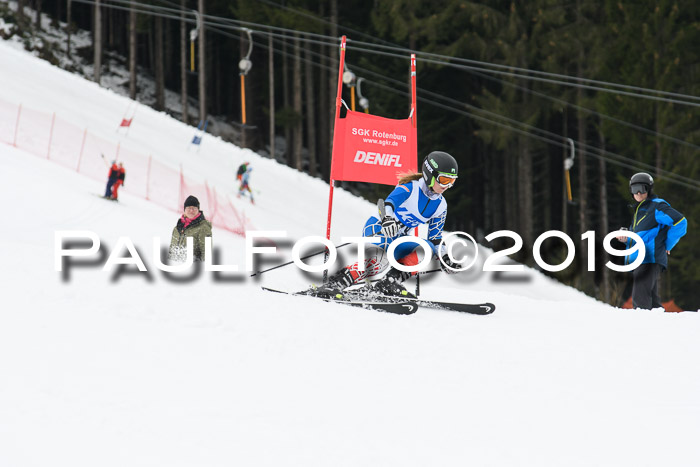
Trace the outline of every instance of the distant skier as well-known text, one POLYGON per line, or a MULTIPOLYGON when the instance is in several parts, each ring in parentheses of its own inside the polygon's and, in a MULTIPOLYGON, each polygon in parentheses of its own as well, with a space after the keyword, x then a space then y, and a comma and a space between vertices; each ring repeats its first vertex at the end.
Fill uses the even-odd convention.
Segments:
POLYGON ((124 186, 125 178, 125 170, 122 162, 119 163, 119 168, 117 172, 117 179, 112 188, 112 194, 111 199, 116 201, 118 198, 118 191, 121 186, 124 186))
POLYGON ((243 175, 247 170, 250 163, 248 162, 244 162, 244 163, 240 165, 237 171, 237 181, 241 181, 243 175))
POLYGON ((200 206, 199 200, 195 196, 189 195, 184 204, 184 212, 173 229, 169 253, 170 260, 184 262, 187 254, 186 249, 186 241, 187 237, 193 237, 193 255, 195 261, 205 261, 205 237, 212 237, 212 225, 204 216, 203 212, 199 210, 200 206))
POLYGON ((242 174, 240 182, 239 192, 237 196, 239 198, 247 193, 249 196, 252 204, 255 204, 253 194, 251 189, 249 185, 251 172, 253 171, 252 167, 247 167, 247 170, 242 174))
MULTIPOLYGON (((390 244, 398 238, 413 234, 415 227, 421 224, 428 224, 428 241, 431 245, 435 257, 441 259, 441 269, 448 273, 458 272, 459 265, 451 261, 444 246, 439 247, 447 213, 447 203, 443 196, 444 192, 453 186, 458 176, 458 166, 456 161, 450 154, 436 150, 425 157, 422 167, 422 173, 406 174, 399 179, 399 183, 385 201, 385 216, 381 219, 377 216, 370 217, 365 223, 363 236, 376 236, 380 238, 379 248, 372 248, 373 253, 367 252, 364 271, 359 271, 358 263, 342 268, 329 278, 328 283, 314 291, 309 291, 316 295, 334 297, 342 296, 342 290, 350 286, 362 283, 365 278, 379 275, 390 266, 386 253, 390 244)), ((402 272, 392 266, 383 279, 375 284, 374 289, 383 294, 410 297, 416 297, 406 290, 402 283, 416 273, 402 272)), ((418 242, 406 242, 396 248, 394 254, 397 262, 409 266, 418 264, 418 257, 415 249, 419 247, 418 242)))
POLYGON ((116 160, 113 160, 110 168, 108 174, 108 179, 104 196, 104 198, 112 198, 112 187, 116 182, 118 178, 119 172, 119 167, 116 160))
MULTIPOLYGON (((658 282, 659 276, 667 267, 670 252, 687 232, 687 220, 684 215, 672 208, 668 202, 660 198, 653 192, 654 180, 650 174, 642 172, 632 176, 629 182, 630 192, 637 204, 632 223, 629 230, 639 235, 644 242, 645 256, 643 263, 633 271, 633 283, 632 296, 634 308, 649 309, 663 307, 658 292, 658 282)), ((621 236, 616 238, 630 247, 634 244, 629 237, 621 236)), ((634 262, 638 255, 636 251, 625 259, 627 264, 634 262)))

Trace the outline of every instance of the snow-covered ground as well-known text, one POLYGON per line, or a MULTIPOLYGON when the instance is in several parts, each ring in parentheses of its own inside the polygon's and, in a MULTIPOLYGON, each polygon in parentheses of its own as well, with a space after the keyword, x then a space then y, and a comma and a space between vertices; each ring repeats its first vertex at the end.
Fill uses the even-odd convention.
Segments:
MULTIPOLYGON (((231 272, 218 277, 204 272, 193 278, 166 275, 155 269, 153 236, 166 246, 177 215, 130 194, 128 183, 116 204, 97 197, 104 185, 12 147, 0 143, 0 179, 5 225, 0 231, 2 302, 0 314, 0 466, 224 466, 237 465, 372 466, 478 465, 483 466, 700 466, 700 362, 700 314, 614 309, 528 269, 525 281, 507 282, 476 272, 447 277, 436 274, 421 283, 425 298, 495 302, 498 311, 486 317, 422 309, 412 316, 398 316, 262 292, 260 284, 295 290, 313 281, 291 266, 264 274, 261 282, 231 272), (96 233, 107 256, 121 236, 132 239, 150 272, 101 270, 105 257, 90 266, 71 267, 65 275, 54 269, 56 231, 85 229, 96 233)), ((192 129, 165 115, 140 106, 135 123, 124 144, 174 167, 181 164, 231 196, 234 192, 233 172, 246 159, 254 166, 253 184, 259 191, 256 207, 231 197, 260 230, 286 230, 291 238, 324 234, 328 186, 322 182, 209 136, 198 155, 186 151, 192 129)), ((58 114, 112 141, 128 100, 0 42, 0 56, 13 67, 0 67, 0 99, 58 114)), ((337 189, 332 240, 360 234, 360 227, 375 207, 337 189)), ((214 240, 224 263, 245 266, 245 241, 240 237, 215 229, 214 240)), ((289 258, 288 247, 278 261, 289 258)))

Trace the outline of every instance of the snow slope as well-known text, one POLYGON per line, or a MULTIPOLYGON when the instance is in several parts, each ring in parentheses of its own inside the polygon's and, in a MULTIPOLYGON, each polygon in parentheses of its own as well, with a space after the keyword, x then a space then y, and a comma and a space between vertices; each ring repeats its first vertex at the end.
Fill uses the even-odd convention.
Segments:
MULTIPOLYGON (((262 283, 232 272, 217 277, 208 272, 189 279, 160 273, 152 259, 154 236, 165 246, 178 215, 129 194, 127 185, 116 204, 97 197, 104 185, 6 145, 0 145, 0 175, 6 224, 0 231, 2 306, 0 313, 0 466, 193 466, 267 465, 343 466, 374 465, 699 466, 700 404, 700 315, 614 309, 529 270, 526 282, 506 283, 476 272, 448 278, 437 275, 423 282, 423 296, 497 303, 497 312, 485 317, 427 310, 403 317, 261 292, 259 284, 296 289, 311 281, 292 266, 265 274, 262 283), (97 234, 107 255, 122 235, 131 238, 149 269, 149 273, 101 271, 104 258, 91 266, 70 268, 67 277, 54 270, 55 231, 88 230, 97 234)), ((208 136, 197 159, 185 151, 192 130, 166 116, 140 107, 136 125, 123 144, 174 166, 182 163, 223 190, 233 193, 232 175, 239 163, 249 159, 256 168, 254 182, 261 192, 255 208, 233 198, 260 230, 287 230, 291 237, 324 234, 328 185, 208 136)), ((59 70, 0 42, 0 55, 14 66, 0 68, 0 98, 65 116, 111 139, 128 100, 59 70)), ((333 238, 359 234, 359 228, 374 207, 340 190, 336 194, 333 238)), ((222 255, 222 263, 244 265, 244 239, 216 230, 213 238, 222 255)))

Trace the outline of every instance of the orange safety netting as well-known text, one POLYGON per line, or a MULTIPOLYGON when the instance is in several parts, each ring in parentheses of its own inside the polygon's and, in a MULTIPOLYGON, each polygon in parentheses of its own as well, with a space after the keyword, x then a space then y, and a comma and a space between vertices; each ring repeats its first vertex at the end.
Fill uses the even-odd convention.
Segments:
POLYGON ((126 173, 125 188, 129 194, 140 197, 177 212, 181 212, 186 196, 193 195, 199 199, 201 208, 214 226, 244 236, 245 230, 254 229, 249 219, 232 204, 228 197, 219 193, 205 181, 198 182, 186 177, 181 169, 175 169, 153 159, 151 155, 144 155, 127 148, 116 142, 102 138, 59 117, 55 113, 48 114, 28 108, 20 104, 13 104, 0 100, 0 142, 11 145, 56 163, 98 181, 106 181, 111 161, 123 162, 126 173))

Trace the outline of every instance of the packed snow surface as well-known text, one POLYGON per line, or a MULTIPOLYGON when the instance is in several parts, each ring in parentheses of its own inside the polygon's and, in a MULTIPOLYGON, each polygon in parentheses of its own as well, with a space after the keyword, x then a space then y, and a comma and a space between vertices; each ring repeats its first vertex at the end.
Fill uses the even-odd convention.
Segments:
MULTIPOLYGON (((399 316, 264 292, 260 285, 297 290, 317 280, 289 265, 251 280, 245 272, 246 243, 242 237, 214 229, 214 243, 221 253, 219 264, 239 265, 240 273, 165 274, 156 268, 154 240, 165 247, 179 215, 130 194, 128 180, 117 204, 100 198, 105 185, 6 144, 0 144, 0 174, 5 224, 0 230, 2 302, 0 314, 0 466, 155 466, 466 466, 700 466, 700 314, 614 309, 529 269, 512 282, 477 271, 455 276, 427 275, 421 285, 423 297, 497 304, 494 315, 478 316, 424 309, 411 316, 399 316), (91 231, 100 238, 100 254, 56 272, 56 234, 61 231, 91 231), (149 271, 140 273, 135 267, 101 269, 109 256, 128 258, 127 249, 115 250, 121 236, 130 238, 149 271)), ((207 135, 199 155, 186 150, 194 130, 147 108, 139 108, 133 129, 123 144, 207 179, 250 217, 258 230, 286 231, 290 239, 325 233, 328 185, 207 135), (252 183, 259 192, 255 206, 236 198, 235 169, 244 160, 255 166, 252 183)), ((0 67, 0 98, 87 125, 106 139, 113 139, 128 100, 0 42, 0 54, 8 66, 0 67)), ((360 227, 375 208, 369 203, 337 189, 332 239, 360 235, 360 227)), ((267 256, 266 266, 289 260, 289 247, 279 240, 280 254, 267 256)))

